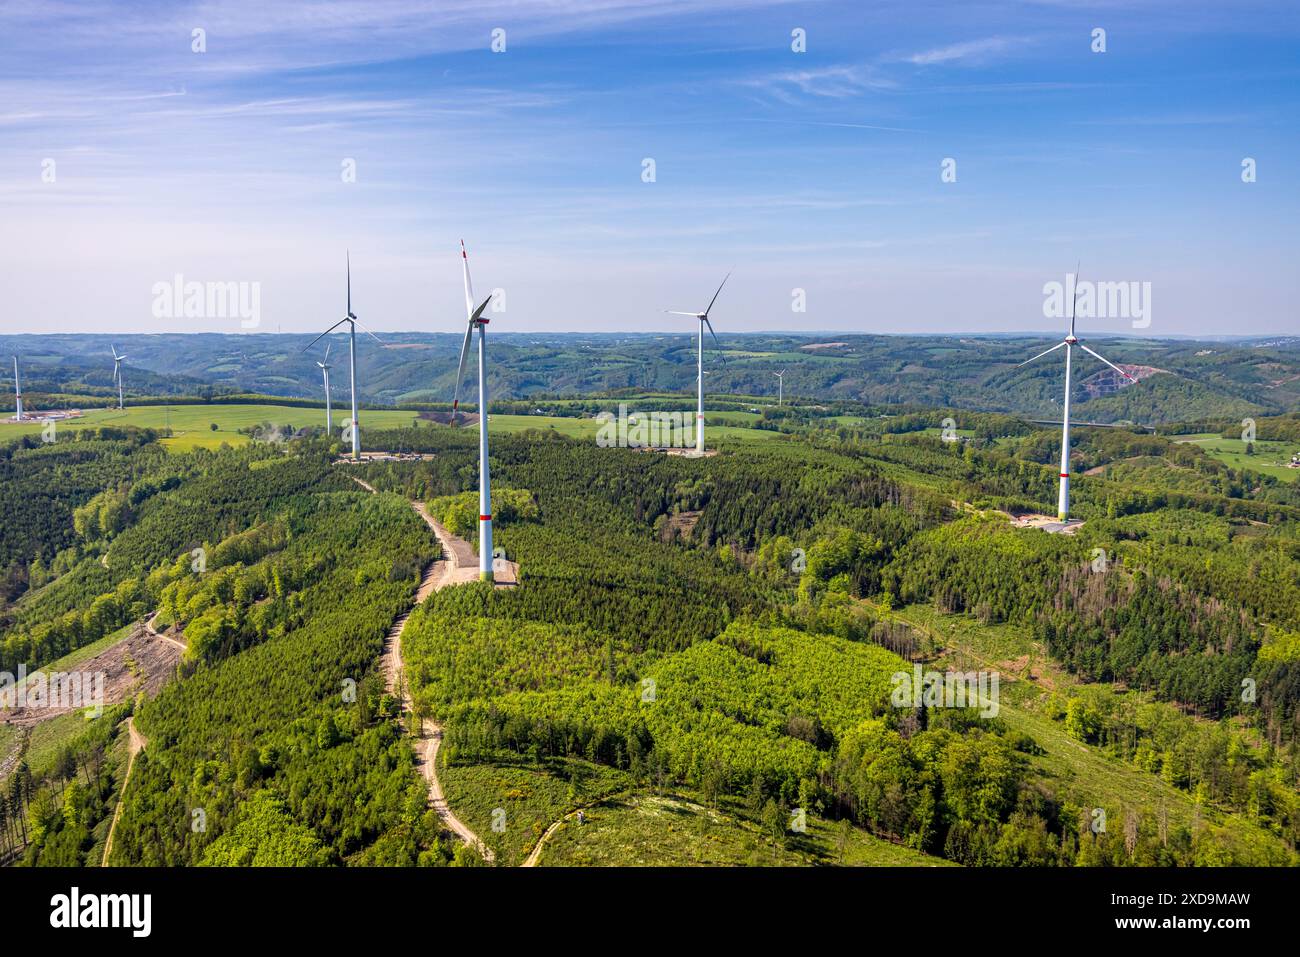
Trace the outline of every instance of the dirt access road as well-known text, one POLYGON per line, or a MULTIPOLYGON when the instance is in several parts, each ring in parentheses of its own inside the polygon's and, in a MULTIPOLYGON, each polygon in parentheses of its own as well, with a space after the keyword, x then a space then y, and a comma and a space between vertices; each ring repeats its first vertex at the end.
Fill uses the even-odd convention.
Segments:
MULTIPOLYGON (((422 602, 433 592, 447 586, 478 580, 478 559, 470 543, 454 535, 431 516, 423 502, 411 501, 410 506, 432 530, 440 545, 444 558, 434 562, 424 571, 416 596, 416 605, 422 602)), ((475 847, 487 862, 494 862, 494 853, 450 808, 437 775, 437 760, 443 736, 442 724, 431 718, 424 718, 413 745, 417 764, 428 785, 429 803, 445 826, 471 847, 475 847)), ((400 700, 403 711, 410 712, 413 702, 405 680, 401 649, 401 637, 409 616, 409 610, 396 618, 386 637, 380 664, 388 692, 400 700)), ((497 582, 497 587, 511 587, 517 580, 517 567, 512 563, 502 563, 510 566, 497 582)), ((377 490, 354 475, 352 480, 373 494, 377 490)))
POLYGON ((115 830, 121 816, 124 805, 124 799, 135 762, 138 755, 144 748, 147 742, 143 735, 135 728, 133 715, 127 719, 128 741, 128 762, 125 776, 107 836, 101 866, 107 867, 112 849, 115 830))

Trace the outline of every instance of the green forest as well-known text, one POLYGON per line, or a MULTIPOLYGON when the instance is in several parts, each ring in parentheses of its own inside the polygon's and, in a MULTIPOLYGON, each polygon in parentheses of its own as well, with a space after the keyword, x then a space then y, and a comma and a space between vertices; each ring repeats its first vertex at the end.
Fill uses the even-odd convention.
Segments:
POLYGON ((833 864, 854 852, 896 862, 1023 866, 1296 865, 1300 826, 1300 485, 1232 467, 1200 447, 1140 429, 1079 428, 1074 449, 1076 530, 1067 536, 1017 524, 1021 515, 1053 511, 1058 434, 1008 415, 917 408, 880 418, 796 405, 749 427, 781 433, 765 442, 729 441, 707 459, 601 447, 542 428, 492 436, 496 544, 521 568, 517 588, 471 583, 440 588, 416 605, 417 587, 444 551, 413 505, 476 545, 477 436, 438 425, 362 432, 365 449, 422 455, 350 464, 321 436, 173 454, 157 431, 102 428, 20 439, 0 448, 7 524, 0 532, 0 671, 68 669, 111 658, 127 675, 103 714, 0 724, 0 855, 18 865, 461 865, 522 863, 547 825, 583 808, 620 808, 623 828, 649 800, 700 808, 740 863, 777 859, 833 864), (897 702, 898 679, 915 672, 998 673, 1000 702, 897 702), (443 729, 438 765, 452 810, 474 826, 484 846, 463 844, 431 807, 413 741, 425 720, 443 729), (389 693, 381 666, 386 634, 403 620, 401 692, 389 693), (177 649, 162 669, 137 659, 149 642, 171 640, 177 649))

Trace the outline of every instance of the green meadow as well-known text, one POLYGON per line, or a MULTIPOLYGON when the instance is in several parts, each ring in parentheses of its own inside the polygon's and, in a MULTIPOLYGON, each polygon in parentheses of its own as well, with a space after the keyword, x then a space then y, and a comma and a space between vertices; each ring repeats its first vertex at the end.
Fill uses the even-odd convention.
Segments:
MULTIPOLYGON (((297 428, 324 424, 325 409, 271 404, 215 404, 129 406, 125 409, 98 409, 89 411, 82 417, 57 423, 56 429, 76 429, 106 426, 131 426, 141 428, 170 429, 173 435, 162 443, 173 451, 184 452, 199 448, 215 449, 224 444, 241 446, 250 440, 238 430, 266 423, 297 428)), ((407 427, 415 420, 417 413, 410 411, 369 411, 362 409, 359 415, 361 429, 407 427)), ((0 425, 0 440, 16 435, 39 434, 44 427, 40 421, 0 425)), ((346 409, 336 405, 333 411, 336 429, 347 416, 346 409)))
POLYGON ((1246 454, 1244 442, 1237 438, 1227 438, 1211 432, 1174 437, 1176 441, 1197 445, 1208 454, 1235 469, 1246 469, 1290 481, 1300 480, 1300 469, 1289 468, 1287 464, 1293 454, 1300 452, 1300 447, 1294 443, 1279 441, 1258 441, 1254 443, 1254 455, 1246 454))
MULTIPOLYGON (((200 404, 169 406, 144 406, 93 410, 78 418, 56 423, 58 430, 72 430, 105 426, 131 426, 141 428, 171 429, 172 435, 161 442, 173 452, 187 452, 197 448, 215 449, 226 443, 235 448, 251 441, 240 430, 265 423, 297 428, 324 424, 324 409, 272 404, 200 404)), ((594 440, 601 425, 595 418, 578 418, 558 416, 493 414, 489 422, 492 432, 512 433, 535 429, 553 430, 568 437, 594 440)), ((777 433, 745 427, 761 418, 753 413, 720 411, 706 413, 707 438, 711 445, 714 441, 743 442, 777 439, 777 433)), ((362 408, 358 414, 362 430, 408 427, 417 421, 417 411, 369 410, 362 408)), ((39 434, 44 427, 40 420, 0 426, 0 440, 16 435, 39 434)), ((334 422, 337 429, 346 417, 346 409, 334 407, 334 422)))

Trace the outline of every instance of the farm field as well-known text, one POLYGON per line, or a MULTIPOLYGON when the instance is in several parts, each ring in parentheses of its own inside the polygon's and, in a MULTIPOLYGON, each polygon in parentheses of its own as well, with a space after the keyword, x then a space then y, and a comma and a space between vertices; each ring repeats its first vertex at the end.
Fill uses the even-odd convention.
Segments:
MULTIPOLYGON (((494 414, 489 417, 489 432, 511 433, 535 429, 552 430, 567 437, 595 441, 602 424, 594 418, 578 418, 558 416, 494 414)), ((739 443, 770 441, 781 437, 779 433, 745 427, 744 423, 758 420, 759 416, 749 413, 725 412, 710 412, 706 410, 706 444, 711 447, 716 440, 739 443)), ((693 438, 693 429, 688 426, 689 435, 693 438)))
MULTIPOLYGON (((172 451, 183 452, 199 448, 215 449, 224 443, 236 447, 249 443, 249 438, 237 431, 268 422, 281 427, 292 426, 296 428, 324 423, 324 409, 270 404, 213 404, 162 406, 128 406, 125 410, 101 409, 89 411, 82 417, 58 423, 57 429, 76 429, 105 426, 131 426, 140 428, 171 429, 174 436, 161 442, 172 451)), ((362 429, 407 427, 416 419, 414 411, 362 410, 359 414, 362 429)), ((19 435, 41 433, 43 425, 38 421, 0 425, 0 441, 19 435)), ((333 410, 336 430, 347 412, 336 405, 333 410)))
MULTIPOLYGON (((197 405, 147 406, 92 410, 80 418, 58 423, 57 428, 70 430, 115 425, 172 430, 173 435, 160 441, 172 452, 188 452, 196 448, 215 449, 226 443, 235 448, 247 444, 250 438, 237 430, 268 423, 282 427, 323 424, 324 409, 270 404, 212 404, 197 405)), ((568 437, 594 439, 601 424, 595 419, 537 415, 493 414, 488 424, 493 432, 511 433, 534 429, 549 429, 568 437)), ((757 414, 722 411, 706 413, 707 438, 710 443, 716 438, 734 441, 764 441, 779 437, 777 433, 744 427, 759 418, 757 414)), ((408 427, 417 421, 417 411, 360 410, 361 431, 408 427)), ((0 441, 13 436, 39 434, 44 426, 38 421, 0 425, 0 441)), ((346 412, 336 407, 333 413, 336 431, 346 412)))
POLYGON ((1208 433, 1171 437, 1178 442, 1196 445, 1213 457, 1236 469, 1246 469, 1289 481, 1300 481, 1300 469, 1287 467, 1291 456, 1300 451, 1300 444, 1278 441, 1255 441, 1253 456, 1245 453, 1245 444, 1239 439, 1225 438, 1221 435, 1208 433))

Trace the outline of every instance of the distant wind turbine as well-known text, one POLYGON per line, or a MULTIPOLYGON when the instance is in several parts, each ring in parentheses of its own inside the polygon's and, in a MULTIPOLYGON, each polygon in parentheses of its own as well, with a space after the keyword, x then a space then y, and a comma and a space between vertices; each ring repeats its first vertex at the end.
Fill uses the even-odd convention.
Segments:
MULTIPOLYGON (((357 388, 356 373, 356 355, 355 351, 356 331, 360 324, 351 306, 350 280, 350 251, 347 257, 347 312, 345 316, 314 339, 303 351, 307 351, 321 339, 345 323, 349 325, 349 356, 351 399, 351 413, 350 424, 352 455, 355 461, 360 459, 357 388)), ((382 345, 382 341, 362 325, 362 331, 369 335, 382 345)))
POLYGON ((664 310, 668 314, 693 317, 699 321, 699 335, 697 361, 697 406, 696 429, 696 452, 701 454, 705 451, 703 399, 704 391, 703 340, 706 325, 720 351, 720 345, 709 319, 709 314, 730 274, 728 272, 709 304, 703 312, 687 312, 664 310))
POLYGON ((455 425, 459 399, 459 390, 463 377, 472 337, 476 326, 478 330, 478 403, 479 425, 479 461, 480 468, 479 543, 480 581, 493 582, 493 549, 488 437, 488 389, 486 369, 486 326, 489 321, 482 315, 491 299, 491 295, 475 308, 466 248, 461 240, 465 297, 468 322, 461 352, 453 401, 452 425, 455 425))
POLYGON ((23 421, 23 410, 19 371, 18 357, 15 354, 13 358, 14 369, 16 410, 15 421, 19 422, 23 421))
POLYGON ((778 404, 779 406, 783 404, 783 377, 786 370, 781 370, 783 371, 773 373, 774 376, 778 378, 778 404))
POLYGON ((111 346, 114 360, 114 364, 113 381, 117 384, 119 392, 119 411, 124 408, 122 375, 121 372, 121 364, 127 355, 120 355, 116 353, 115 345, 111 346))
POLYGON ((328 363, 329 354, 332 344, 327 342, 327 347, 324 360, 315 362, 322 371, 323 375, 326 407, 327 429, 327 434, 332 434, 332 416, 329 371, 331 367, 328 363))
MULTIPOLYGON (((1065 385, 1063 407, 1062 451, 1059 478, 1058 518, 1062 522, 1067 521, 1069 509, 1070 429, 1071 365, 1071 349, 1076 346, 1098 359, 1131 381, 1137 381, 1134 377, 1082 343, 1075 335, 1075 311, 1078 295, 1078 267, 1076 265, 1068 336, 1058 344, 1019 364, 1018 368, 1065 346, 1065 385)), ((1067 276, 1067 285, 1071 277, 1067 276)))

